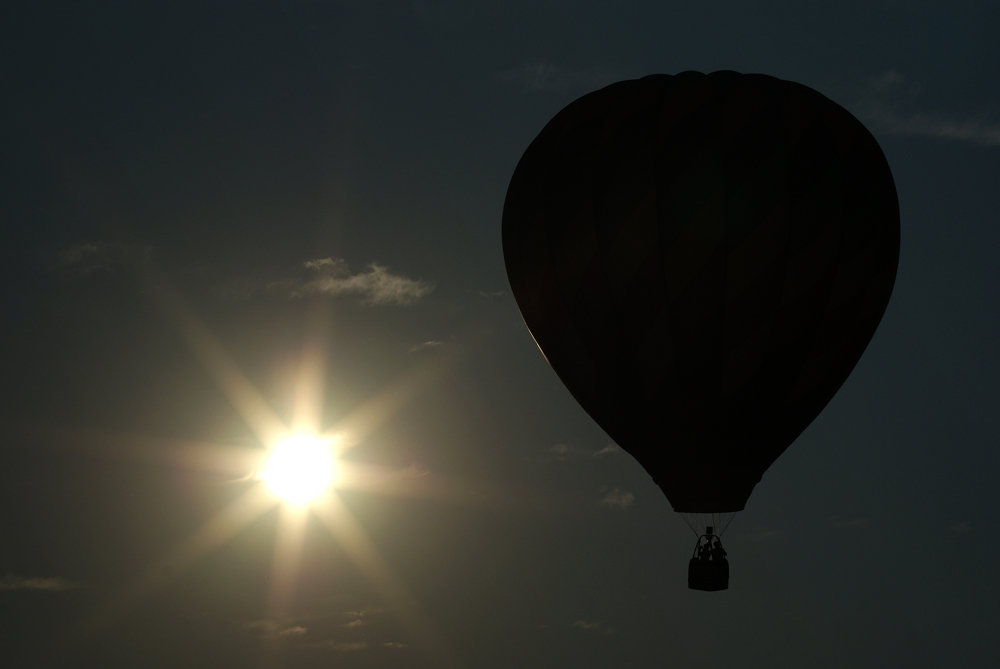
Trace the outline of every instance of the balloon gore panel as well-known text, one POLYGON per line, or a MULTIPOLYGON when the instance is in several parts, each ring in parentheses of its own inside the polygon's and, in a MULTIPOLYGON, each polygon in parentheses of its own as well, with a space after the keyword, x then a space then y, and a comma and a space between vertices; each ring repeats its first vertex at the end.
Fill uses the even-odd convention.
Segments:
POLYGON ((763 75, 688 72, 619 82, 574 101, 553 118, 526 150, 511 179, 503 212, 503 249, 510 285, 528 329, 555 372, 592 418, 649 472, 677 511, 702 513, 740 511, 766 469, 816 417, 848 377, 877 328, 893 288, 899 254, 899 210, 891 171, 875 139, 849 112, 810 88, 763 75))

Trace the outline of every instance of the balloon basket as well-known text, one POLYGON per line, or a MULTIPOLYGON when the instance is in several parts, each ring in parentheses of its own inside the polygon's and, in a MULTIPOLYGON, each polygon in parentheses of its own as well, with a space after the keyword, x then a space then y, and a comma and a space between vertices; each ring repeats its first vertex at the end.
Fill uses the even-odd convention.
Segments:
POLYGON ((726 557, 726 552, 722 546, 720 538, 714 534, 714 526, 708 526, 705 533, 699 537, 696 543, 694 554, 689 562, 688 577, 688 587, 695 590, 708 591, 715 591, 728 589, 729 583, 729 563, 726 557))
POLYGON ((710 561, 706 562, 693 557, 689 562, 688 577, 688 587, 693 590, 710 591, 727 590, 729 585, 729 565, 728 560, 710 561))

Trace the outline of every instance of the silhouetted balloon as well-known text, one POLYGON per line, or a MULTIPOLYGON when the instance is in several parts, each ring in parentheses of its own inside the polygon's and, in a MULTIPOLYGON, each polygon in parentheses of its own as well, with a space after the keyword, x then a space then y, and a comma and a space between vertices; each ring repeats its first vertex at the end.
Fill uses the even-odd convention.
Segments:
POLYGON ((808 87, 766 76, 723 71, 709 74, 690 72, 620 82, 580 98, 555 115, 524 153, 510 182, 503 213, 503 249, 510 285, 526 324, 545 357, 579 403, 616 442, 643 464, 678 512, 706 513, 741 511, 761 475, 822 410, 850 374, 880 322, 894 284, 899 252, 899 206, 890 169, 875 139, 848 111, 808 87))

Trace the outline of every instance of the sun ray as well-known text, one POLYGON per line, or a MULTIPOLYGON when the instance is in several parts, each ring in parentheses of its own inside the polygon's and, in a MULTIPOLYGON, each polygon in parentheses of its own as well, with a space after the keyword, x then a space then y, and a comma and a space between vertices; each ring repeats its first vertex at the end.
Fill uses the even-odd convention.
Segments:
MULTIPOLYGON (((165 313, 192 351, 228 398, 229 402, 255 434, 262 444, 267 445, 274 443, 290 431, 245 376, 211 333, 187 306, 179 295, 167 286, 161 277, 158 281, 146 280, 153 289, 165 313)), ((152 268, 145 268, 146 273, 152 272, 152 268)))
POLYGON ((132 461, 138 463, 161 465, 177 469, 217 475, 228 480, 241 480, 250 478, 260 470, 266 451, 262 449, 211 442, 165 438, 143 435, 107 432, 78 428, 47 428, 32 430, 31 437, 56 449, 84 454, 93 457, 132 461))
POLYGON ((339 475, 337 489, 362 491, 377 494, 415 499, 425 499, 529 513, 553 513, 570 508, 573 504, 564 498, 535 490, 509 490, 486 481, 465 479, 453 476, 445 476, 413 466, 400 469, 395 469, 341 459, 338 463, 339 475))
POLYGON ((341 451, 351 448, 370 434, 379 426, 396 414, 400 409, 420 395, 447 371, 458 359, 460 353, 454 353, 449 356, 441 356, 434 359, 419 362, 377 395, 367 401, 328 430, 325 435, 338 438, 341 451))
POLYGON ((309 511, 308 507, 282 504, 279 510, 279 517, 271 575, 269 600, 270 618, 281 619, 289 615, 292 601, 297 584, 309 511))
POLYGON ((81 642, 105 629, 123 616, 141 600, 163 589, 182 575, 199 559, 228 541, 274 506, 276 502, 266 491, 263 486, 254 485, 207 521, 196 531, 157 560, 148 565, 122 592, 106 601, 83 621, 69 640, 70 645, 81 642))
POLYGON ((313 506, 313 510, 358 568, 399 616, 400 622, 409 636, 424 649, 440 667, 461 667, 455 654, 433 627, 408 589, 381 555, 377 548, 343 502, 336 491, 331 491, 323 501, 313 506))
MULTIPOLYGON (((298 583, 309 511, 308 506, 283 503, 279 507, 279 514, 269 584, 267 620, 280 622, 292 619, 293 602, 298 583)), ((280 658, 283 648, 277 644, 266 644, 260 647, 260 667, 269 668, 283 666, 280 658)))
POLYGON ((314 300, 307 310, 306 332, 296 381, 291 432, 298 434, 318 434, 321 429, 327 363, 326 344, 330 328, 330 315, 328 306, 324 301, 314 300))

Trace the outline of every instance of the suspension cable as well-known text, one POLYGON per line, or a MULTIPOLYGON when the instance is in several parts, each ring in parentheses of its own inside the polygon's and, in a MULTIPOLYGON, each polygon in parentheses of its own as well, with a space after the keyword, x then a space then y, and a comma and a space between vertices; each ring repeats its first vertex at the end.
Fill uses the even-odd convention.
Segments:
POLYGON ((695 517, 689 520, 687 512, 679 512, 687 526, 692 530, 696 537, 700 537, 700 534, 695 528, 692 524, 692 521, 696 522, 695 517))

